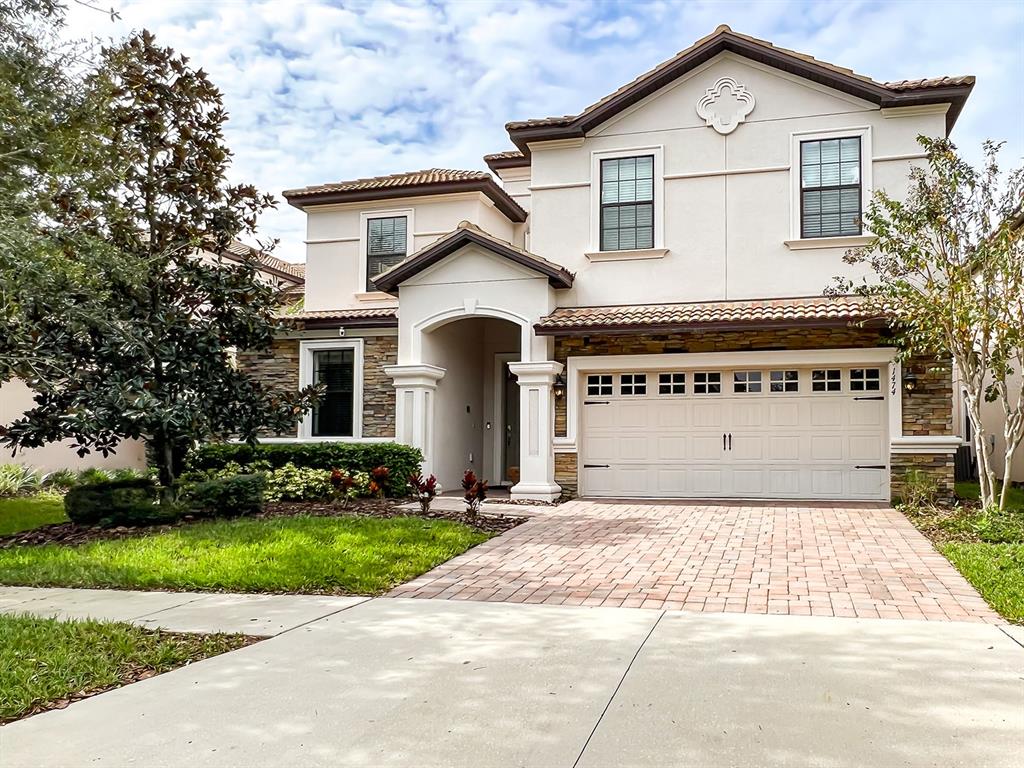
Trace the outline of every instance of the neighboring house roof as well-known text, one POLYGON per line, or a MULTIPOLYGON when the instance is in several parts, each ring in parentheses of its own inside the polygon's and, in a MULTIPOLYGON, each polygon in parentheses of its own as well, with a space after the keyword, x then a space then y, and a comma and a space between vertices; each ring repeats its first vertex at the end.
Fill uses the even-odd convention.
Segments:
POLYGON ((290 204, 301 209, 309 205, 378 200, 405 197, 476 191, 485 194, 506 217, 515 222, 524 222, 528 214, 485 172, 434 168, 412 172, 365 178, 318 185, 283 191, 283 195, 290 204))
POLYGON ((491 235, 468 221, 462 221, 456 229, 378 276, 373 282, 379 291, 394 292, 401 283, 468 244, 476 244, 489 251, 546 276, 553 288, 571 288, 574 276, 563 267, 491 235))
POLYGON ((501 169, 519 167, 530 167, 530 159, 524 153, 519 150, 509 150, 486 155, 482 158, 491 170, 496 172, 501 169))
POLYGON ((833 326, 863 321, 882 320, 878 313, 870 310, 862 299, 853 296, 834 298, 814 297, 760 300, 705 302, 666 304, 558 308, 534 325, 537 335, 566 335, 586 331, 615 332, 658 331, 662 332, 738 328, 787 327, 796 325, 833 326))
POLYGON ((926 104, 951 103, 946 118, 947 133, 951 130, 976 80, 972 75, 891 82, 879 82, 846 68, 837 66, 798 52, 778 47, 767 41, 734 32, 727 25, 721 25, 711 34, 575 115, 508 122, 506 127, 513 142, 527 155, 529 142, 580 136, 722 52, 728 51, 878 104, 883 108, 926 104))
POLYGON ((300 322, 305 328, 362 327, 392 327, 398 324, 396 307, 385 307, 381 308, 361 308, 289 312, 283 312, 278 316, 283 320, 287 321, 291 320, 300 322))
POLYGON ((304 284, 305 278, 305 264, 298 264, 285 261, 264 252, 260 249, 235 240, 228 245, 226 252, 222 255, 228 258, 237 260, 247 256, 255 255, 261 270, 297 284, 304 284))

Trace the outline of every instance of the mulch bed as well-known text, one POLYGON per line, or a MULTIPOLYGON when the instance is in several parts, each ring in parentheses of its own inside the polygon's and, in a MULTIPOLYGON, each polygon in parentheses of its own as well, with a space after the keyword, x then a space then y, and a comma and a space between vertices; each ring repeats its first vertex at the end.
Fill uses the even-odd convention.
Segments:
MULTIPOLYGON (((275 502, 266 504, 264 511, 252 517, 259 519, 302 515, 340 517, 349 516, 389 518, 396 517, 422 517, 455 521, 488 533, 502 533, 526 521, 527 517, 521 517, 486 513, 474 518, 461 511, 432 510, 424 516, 418 509, 398 509, 399 505, 408 503, 409 499, 358 499, 341 508, 328 502, 275 502)), ((187 517, 172 524, 141 526, 120 526, 112 528, 79 525, 71 522, 51 524, 34 529, 0 537, 0 549, 22 546, 38 546, 47 544, 78 545, 96 541, 122 539, 166 532, 209 519, 187 517)))

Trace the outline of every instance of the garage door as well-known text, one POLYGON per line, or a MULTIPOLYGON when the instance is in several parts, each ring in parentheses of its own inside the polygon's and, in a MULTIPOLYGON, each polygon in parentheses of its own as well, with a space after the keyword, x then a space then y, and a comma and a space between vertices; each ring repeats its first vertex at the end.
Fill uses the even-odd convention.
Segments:
POLYGON ((580 450, 582 494, 609 497, 888 499, 889 495, 887 408, 883 371, 877 367, 738 369, 610 372, 584 375, 580 450))

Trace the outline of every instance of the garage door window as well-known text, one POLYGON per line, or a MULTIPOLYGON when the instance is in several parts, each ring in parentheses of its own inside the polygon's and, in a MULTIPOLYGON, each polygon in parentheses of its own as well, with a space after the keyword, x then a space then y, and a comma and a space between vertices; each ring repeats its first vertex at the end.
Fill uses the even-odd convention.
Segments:
POLYGON ((747 394, 753 394, 762 392, 762 375, 760 371, 738 371, 733 374, 734 381, 733 386, 734 393, 747 394))
POLYGON ((635 374, 622 374, 620 377, 620 394, 629 396, 646 395, 646 374, 635 374))
POLYGON ((697 372, 693 374, 694 378, 694 394, 721 394, 721 372, 697 372))
POLYGON ((683 372, 663 373, 659 374, 659 394, 664 395, 670 395, 685 394, 686 390, 686 374, 683 372))
POLYGON ((880 369, 851 369, 850 374, 850 387, 851 391, 880 391, 880 369))
POLYGON ((795 370, 775 370, 770 372, 770 391, 774 393, 789 392, 799 392, 799 372, 795 370))
POLYGON ((812 371, 812 392, 840 392, 842 389, 842 373, 840 369, 817 369, 812 371))
POLYGON ((588 375, 587 380, 587 396, 596 396, 613 395, 613 376, 609 374, 607 375, 588 375))

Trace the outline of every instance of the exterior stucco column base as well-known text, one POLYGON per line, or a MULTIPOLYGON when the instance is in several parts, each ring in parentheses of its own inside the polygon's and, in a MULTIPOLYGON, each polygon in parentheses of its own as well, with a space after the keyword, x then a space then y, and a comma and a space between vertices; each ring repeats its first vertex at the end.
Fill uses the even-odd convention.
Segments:
POLYGON ((386 374, 394 379, 396 394, 396 421, 395 430, 396 442, 419 448, 423 456, 422 472, 426 475, 432 474, 434 458, 433 443, 433 402, 437 384, 446 372, 444 368, 425 364, 388 366, 384 369, 386 374))
POLYGON ((552 501, 561 496, 561 489, 554 479, 554 454, 553 445, 554 423, 553 383, 555 378, 563 369, 563 364, 553 361, 510 363, 509 370, 517 377, 520 390, 520 481, 511 490, 512 499, 552 501))

